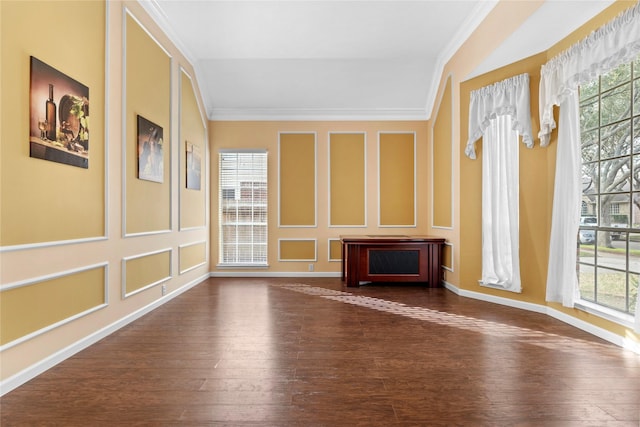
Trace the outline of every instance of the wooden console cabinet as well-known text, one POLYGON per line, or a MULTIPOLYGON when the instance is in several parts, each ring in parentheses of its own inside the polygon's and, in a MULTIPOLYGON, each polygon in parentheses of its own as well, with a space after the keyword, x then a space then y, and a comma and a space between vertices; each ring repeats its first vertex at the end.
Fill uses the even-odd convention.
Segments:
POLYGON ((361 282, 427 282, 429 287, 440 287, 442 280, 442 247, 446 239, 429 236, 405 236, 362 235, 358 236, 341 236, 342 250, 342 280, 346 282, 348 287, 358 287, 361 282))

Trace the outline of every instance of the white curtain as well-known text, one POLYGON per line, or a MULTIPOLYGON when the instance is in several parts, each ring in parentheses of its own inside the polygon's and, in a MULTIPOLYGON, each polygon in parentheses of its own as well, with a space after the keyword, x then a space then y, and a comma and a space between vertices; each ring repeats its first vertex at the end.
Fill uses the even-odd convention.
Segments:
POLYGON ((528 148, 533 146, 530 115, 529 74, 523 74, 471 92, 469 112, 469 137, 465 152, 472 159, 476 158, 474 143, 477 139, 483 137, 482 210, 482 285, 517 292, 521 291, 519 252, 519 149, 518 142, 520 134, 528 148))
MULTIPOLYGON (((558 130, 558 150, 556 166, 556 177, 549 254, 549 268, 547 278, 547 301, 555 301, 571 308, 577 294, 577 288, 575 243, 580 218, 581 188, 580 124, 578 108, 578 88, 581 84, 589 82, 622 64, 633 60, 640 52, 640 5, 636 4, 611 21, 542 66, 540 85, 540 141, 543 146, 548 144, 551 132, 556 126, 553 116, 553 105, 560 106, 560 126, 558 130)), ((640 305, 636 311, 636 325, 640 326, 640 305)))
POLYGON ((546 300, 560 302, 565 306, 572 307, 578 293, 578 281, 576 271, 577 256, 576 249, 576 242, 581 212, 581 195, 582 190, 581 175, 581 164, 580 131, 578 95, 577 91, 571 96, 565 98, 560 107, 560 115, 559 120, 562 125, 558 130, 558 139, 564 142, 558 144, 556 162, 556 173, 554 187, 554 198, 552 216, 552 225, 550 242, 546 300))
MULTIPOLYGON (((581 198, 581 166, 578 94, 579 85, 591 81, 624 63, 631 62, 640 52, 640 4, 636 4, 609 23, 592 33, 586 38, 552 59, 542 67, 540 87, 540 140, 543 147, 549 143, 550 134, 556 126, 553 116, 553 105, 560 107, 555 187, 547 283, 547 301, 561 302, 564 306, 572 307, 577 293, 576 260, 575 242, 578 230, 581 198)), ((636 328, 640 332, 640 304, 637 305, 635 322, 636 328)))

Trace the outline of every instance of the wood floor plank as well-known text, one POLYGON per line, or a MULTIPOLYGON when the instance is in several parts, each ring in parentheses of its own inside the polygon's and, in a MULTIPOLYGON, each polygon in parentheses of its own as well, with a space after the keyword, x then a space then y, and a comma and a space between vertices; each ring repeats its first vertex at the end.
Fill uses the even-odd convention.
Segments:
POLYGON ((397 284, 345 288, 338 278, 218 279, 209 279, 1 398, 0 424, 4 426, 40 425, 91 426, 135 425, 384 426, 581 426, 638 426, 640 422, 640 357, 547 316, 460 297, 444 289, 397 284))

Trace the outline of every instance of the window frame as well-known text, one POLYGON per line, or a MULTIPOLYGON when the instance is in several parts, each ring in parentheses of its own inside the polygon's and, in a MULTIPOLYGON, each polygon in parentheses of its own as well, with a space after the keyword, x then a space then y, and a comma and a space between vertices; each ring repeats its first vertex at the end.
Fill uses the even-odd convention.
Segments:
POLYGON ((219 234, 218 241, 219 252, 217 267, 268 267, 268 152, 264 149, 220 149, 218 157, 218 191, 218 230, 219 234), (258 168, 252 169, 243 169, 240 165, 242 159, 258 168), (232 233, 233 241, 227 241, 228 233, 232 233), (245 172, 244 178, 240 178, 239 172, 245 172), (235 155, 235 164, 231 164, 235 155))
POLYGON ((578 292, 588 287, 592 292, 592 298, 586 297, 583 292, 579 293, 575 307, 633 328, 636 303, 632 297, 632 289, 636 288, 636 299, 640 291, 637 286, 640 281, 640 255, 634 253, 631 243, 640 240, 640 220, 634 225, 634 216, 640 218, 640 207, 634 207, 634 196, 640 197, 640 143, 635 141, 640 139, 640 100, 640 74, 640 55, 629 63, 624 64, 582 86, 594 91, 583 98, 581 93, 579 104, 581 117, 580 132, 583 136, 589 133, 596 136, 595 150, 586 151, 585 147, 594 142, 581 137, 581 149, 583 184, 581 218, 577 242, 577 258, 578 292), (599 280, 605 284, 604 274, 624 275, 624 286, 621 292, 613 293, 608 297, 624 299, 617 308, 614 303, 607 304, 605 293, 599 298, 599 280), (628 114, 612 119, 603 105, 603 100, 612 101, 608 96, 626 90, 629 94, 628 114), (617 185, 608 189, 604 187, 603 171, 613 162, 619 162, 615 174, 616 180, 619 172, 628 169, 627 185, 617 185), (617 126, 628 126, 628 133, 617 141, 627 141, 628 145, 626 152, 619 153, 620 143, 602 148, 606 140, 602 133, 617 126), (612 265, 606 257, 607 248, 599 243, 609 244, 618 239, 624 242, 624 265, 612 265), (603 89, 603 80, 624 67, 629 67, 628 76, 603 89), (593 243, 593 256, 584 256, 582 238, 587 233, 593 233, 596 239, 593 243), (597 113, 597 125, 585 128, 583 108, 593 108, 597 113), (595 205, 596 224, 588 223, 583 220, 588 212, 589 203, 595 205), (593 270, 593 280, 584 287, 580 282, 584 267, 584 273, 593 270), (629 207, 626 213, 621 204, 626 202, 629 207), (620 218, 626 214, 626 224, 621 223, 620 218), (591 176, 584 171, 591 171, 591 176), (605 114, 608 121, 604 123, 605 114))

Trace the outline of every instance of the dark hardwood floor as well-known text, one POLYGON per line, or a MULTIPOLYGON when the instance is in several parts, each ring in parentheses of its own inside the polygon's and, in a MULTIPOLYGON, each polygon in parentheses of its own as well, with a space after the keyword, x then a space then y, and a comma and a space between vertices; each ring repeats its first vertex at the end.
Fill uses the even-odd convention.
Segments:
POLYGON ((224 279, 210 279, 1 398, 1 425, 112 426, 144 425, 377 426, 638 426, 640 417, 640 357, 547 316, 464 298, 445 290, 408 285, 379 285, 345 289, 338 279, 224 279))

